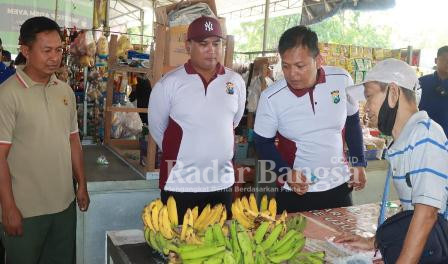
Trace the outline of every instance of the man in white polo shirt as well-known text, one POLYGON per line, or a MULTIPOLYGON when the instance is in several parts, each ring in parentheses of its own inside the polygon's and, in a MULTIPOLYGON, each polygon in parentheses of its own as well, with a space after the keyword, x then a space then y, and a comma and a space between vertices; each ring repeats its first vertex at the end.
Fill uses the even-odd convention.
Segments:
POLYGON ((149 129, 152 136, 163 152, 160 168, 159 184, 162 201, 166 202, 167 198, 171 195, 178 201, 178 215, 183 216, 187 208, 192 208, 198 205, 202 209, 208 203, 213 204, 224 203, 229 211, 232 200, 231 187, 234 183, 234 171, 232 162, 234 143, 234 129, 238 124, 243 114, 246 95, 245 84, 241 76, 229 69, 223 67, 219 62, 222 55, 222 33, 219 22, 214 18, 202 16, 189 25, 186 44, 186 48, 190 55, 190 60, 184 65, 165 75, 155 86, 150 97, 149 108, 149 129))
POLYGON ((266 170, 273 170, 277 175, 280 188, 276 195, 278 203, 278 212, 286 211, 294 212, 348 206, 352 205, 351 193, 353 186, 356 191, 365 187, 365 161, 363 151, 363 144, 358 112, 358 106, 349 104, 346 98, 346 87, 353 85, 352 79, 346 71, 336 67, 322 66, 322 60, 318 48, 318 39, 316 33, 303 26, 296 26, 285 31, 280 39, 278 49, 282 62, 282 68, 285 78, 272 85, 262 93, 257 110, 254 130, 255 134, 254 138, 258 154, 260 159, 274 162, 272 166, 267 165, 266 170), (350 169, 343 150, 344 126, 346 142, 349 148, 351 164, 355 167, 350 169), (278 137, 278 149, 274 144, 278 137))
MULTIPOLYGON (((388 59, 379 63, 367 74, 364 85, 354 87, 348 90, 350 100, 367 99, 366 112, 372 125, 377 126, 382 133, 393 137, 394 141, 388 150, 386 155, 391 167, 393 182, 401 203, 403 210, 415 210, 399 258, 395 263, 419 263, 428 236, 438 217, 438 213, 446 216, 448 165, 447 139, 441 126, 429 118, 427 112, 418 110, 415 92, 420 86, 415 72, 409 65, 402 61, 394 59, 388 59)), ((356 247, 373 250, 375 238, 366 238, 345 234, 337 237, 336 242, 349 243, 356 247)))

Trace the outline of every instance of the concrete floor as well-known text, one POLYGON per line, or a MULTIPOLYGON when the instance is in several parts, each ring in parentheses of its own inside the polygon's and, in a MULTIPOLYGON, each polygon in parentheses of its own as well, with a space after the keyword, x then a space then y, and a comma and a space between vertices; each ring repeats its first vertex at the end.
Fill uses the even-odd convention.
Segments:
MULTIPOLYGON (((368 166, 366 170, 367 176, 367 183, 365 188, 360 191, 353 191, 353 201, 355 205, 379 202, 382 198, 387 170, 387 162, 383 160, 381 161, 369 161, 368 166)), ((391 185, 389 197, 389 200, 398 200, 396 193, 392 184, 391 185)))

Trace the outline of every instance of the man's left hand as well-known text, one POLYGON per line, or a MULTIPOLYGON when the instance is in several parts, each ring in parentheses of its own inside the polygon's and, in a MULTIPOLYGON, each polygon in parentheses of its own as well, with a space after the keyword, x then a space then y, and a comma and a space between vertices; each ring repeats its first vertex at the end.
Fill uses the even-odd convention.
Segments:
POLYGON ((351 168, 350 169, 351 175, 349 183, 349 187, 353 187, 355 191, 357 191, 362 190, 365 186, 367 180, 366 179, 366 175, 365 168, 363 167, 353 167, 351 168))
POLYGON ((90 203, 90 200, 86 185, 81 187, 78 187, 78 189, 76 195, 78 206, 80 210, 84 212, 87 211, 90 203))

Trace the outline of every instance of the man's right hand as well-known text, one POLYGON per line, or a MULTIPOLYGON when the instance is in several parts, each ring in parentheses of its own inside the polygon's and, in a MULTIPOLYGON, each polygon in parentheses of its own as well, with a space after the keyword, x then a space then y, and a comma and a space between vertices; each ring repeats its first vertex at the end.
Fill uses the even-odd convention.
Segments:
POLYGON ((3 208, 2 209, 2 224, 4 228, 4 231, 10 236, 21 236, 23 233, 23 227, 22 222, 23 218, 21 213, 17 206, 13 205, 3 208))
POLYGON ((291 171, 293 172, 288 174, 288 177, 287 182, 290 187, 294 191, 299 195, 303 195, 308 191, 309 187, 309 183, 307 183, 307 179, 303 173, 294 169, 291 171))

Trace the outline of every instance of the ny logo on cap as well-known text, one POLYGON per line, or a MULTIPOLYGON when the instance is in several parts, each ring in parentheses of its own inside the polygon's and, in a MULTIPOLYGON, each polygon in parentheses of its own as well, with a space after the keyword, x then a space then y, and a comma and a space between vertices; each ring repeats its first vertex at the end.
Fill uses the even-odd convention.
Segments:
POLYGON ((205 26, 205 30, 208 31, 213 31, 213 24, 209 21, 208 21, 203 25, 205 26))

